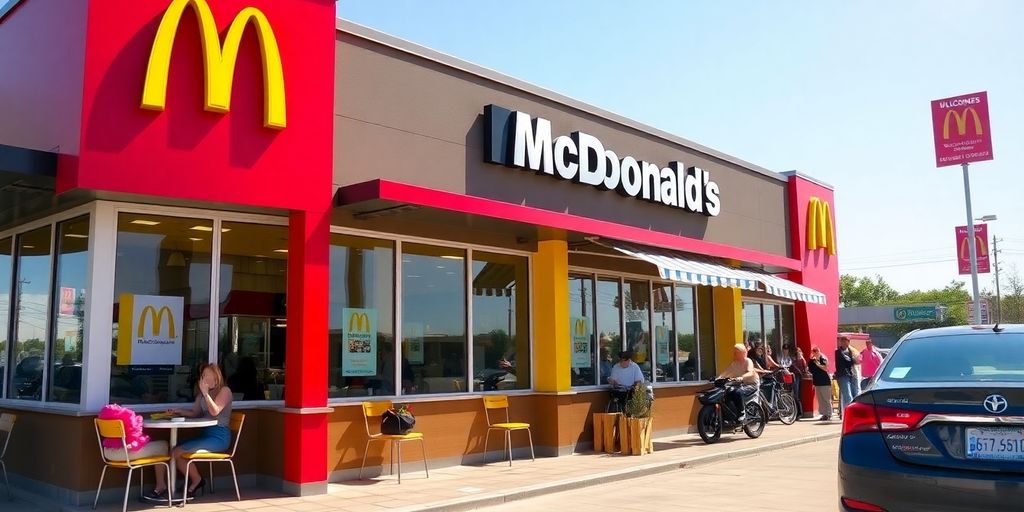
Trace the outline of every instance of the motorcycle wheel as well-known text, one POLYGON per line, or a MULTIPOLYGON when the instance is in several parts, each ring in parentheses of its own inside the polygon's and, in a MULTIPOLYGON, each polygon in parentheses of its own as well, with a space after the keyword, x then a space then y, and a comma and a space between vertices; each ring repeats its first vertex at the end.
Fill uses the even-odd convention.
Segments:
POLYGON ((706 405, 700 409, 697 420, 698 426, 698 432, 702 440, 707 444, 712 444, 716 442, 720 439, 722 431, 722 417, 713 405, 706 405))
POLYGON ((778 418, 784 425, 790 425, 796 422, 797 416, 797 408, 795 400, 791 394, 787 393, 782 393, 778 398, 778 418))
POLYGON ((751 402, 746 405, 746 411, 747 420, 744 425, 743 429, 746 435, 751 438, 758 438, 763 433, 767 420, 767 410, 757 402, 751 402))

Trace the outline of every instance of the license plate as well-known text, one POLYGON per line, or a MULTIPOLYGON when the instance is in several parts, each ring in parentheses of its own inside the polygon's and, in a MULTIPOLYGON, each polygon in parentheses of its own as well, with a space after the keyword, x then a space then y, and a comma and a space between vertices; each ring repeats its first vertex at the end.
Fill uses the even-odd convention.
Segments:
POLYGON ((1004 427, 1000 428, 966 428, 966 454, 969 459, 1020 461, 1024 461, 1024 428, 1014 427, 1004 427))

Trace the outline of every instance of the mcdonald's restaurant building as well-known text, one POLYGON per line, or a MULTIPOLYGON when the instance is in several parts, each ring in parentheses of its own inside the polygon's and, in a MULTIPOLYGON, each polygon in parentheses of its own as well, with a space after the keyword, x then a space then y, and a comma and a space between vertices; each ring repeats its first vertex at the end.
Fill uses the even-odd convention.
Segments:
MULTIPOLYGON (((92 419, 109 402, 149 413, 192 403, 198 363, 218 362, 246 420, 237 455, 242 483, 298 494, 324 493, 329 483, 357 478, 366 437, 360 402, 380 398, 413 405, 431 467, 480 462, 487 428, 480 395, 508 394, 513 417, 532 424, 538 455, 561 456, 591 448, 590 413, 605 410, 607 374, 619 351, 628 348, 655 390, 654 425, 659 436, 688 432, 695 422, 695 395, 730 359, 730 346, 745 340, 766 340, 779 353, 784 345, 835 347, 838 280, 831 187, 795 171, 780 174, 551 91, 336 18, 333 0, 93 0, 74 2, 23 0, 0 12, 0 410, 19 415, 6 463, 14 486, 77 504, 90 500, 101 470, 92 419)), ((374 476, 387 461, 383 446, 374 446, 367 461, 374 476)), ((119 478, 107 478, 112 495, 120 492, 119 478)))

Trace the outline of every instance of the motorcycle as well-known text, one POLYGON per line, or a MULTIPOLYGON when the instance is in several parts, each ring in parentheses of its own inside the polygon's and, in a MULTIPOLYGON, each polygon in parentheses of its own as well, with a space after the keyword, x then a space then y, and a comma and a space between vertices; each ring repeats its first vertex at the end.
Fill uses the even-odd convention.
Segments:
POLYGON ((733 402, 729 397, 731 391, 740 387, 740 383, 732 382, 727 379, 717 379, 710 382, 715 386, 711 389, 697 394, 698 399, 702 405, 697 418, 698 433, 703 441, 707 444, 718 442, 723 432, 735 433, 741 430, 750 438, 757 438, 763 433, 767 420, 768 414, 758 397, 760 393, 756 392, 750 397, 743 397, 745 417, 742 422, 738 420, 739 412, 733 402))

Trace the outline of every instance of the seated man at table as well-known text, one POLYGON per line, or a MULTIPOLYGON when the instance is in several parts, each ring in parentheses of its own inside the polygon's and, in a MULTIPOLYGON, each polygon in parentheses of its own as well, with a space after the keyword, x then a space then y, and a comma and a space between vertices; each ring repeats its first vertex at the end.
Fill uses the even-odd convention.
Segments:
POLYGON ((608 412, 619 412, 627 399, 630 391, 633 387, 644 382, 644 377, 642 372, 638 365, 632 361, 633 353, 627 350, 619 353, 619 363, 613 366, 607 380, 611 387, 610 391, 611 401, 608 408, 608 412))
MULTIPOLYGON (((200 368, 200 378, 197 383, 197 397, 191 409, 169 409, 168 413, 189 418, 217 419, 217 425, 204 428, 200 436, 178 444, 172 451, 172 460, 179 471, 184 475, 188 462, 180 457, 185 453, 192 453, 202 450, 210 452, 225 452, 229 447, 231 435, 229 427, 231 416, 233 395, 231 389, 225 385, 223 374, 217 364, 203 364, 200 368)), ((151 501, 166 501, 167 484, 164 472, 156 469, 156 487, 145 498, 151 501)), ((196 491, 205 490, 206 482, 200 475, 196 464, 188 467, 189 475, 189 499, 193 497, 196 491)))

